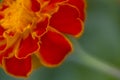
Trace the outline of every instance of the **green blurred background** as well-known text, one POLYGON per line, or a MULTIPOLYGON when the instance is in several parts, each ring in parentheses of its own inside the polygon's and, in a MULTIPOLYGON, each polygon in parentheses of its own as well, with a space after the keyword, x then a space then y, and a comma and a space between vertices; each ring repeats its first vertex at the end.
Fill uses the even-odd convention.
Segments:
MULTIPOLYGON (((85 31, 83 35, 79 40, 78 38, 78 44, 80 45, 79 54, 81 54, 81 51, 83 48, 85 52, 91 56, 92 56, 100 60, 118 68, 119 70, 120 68, 120 0, 87 0, 87 15, 85 27, 85 31)), ((74 51, 72 55, 70 55, 64 63, 60 66, 56 68, 47 68, 43 67, 34 71, 28 79, 25 80, 120 80, 120 79, 116 78, 116 77, 102 71, 92 68, 90 63, 86 66, 85 64, 84 66, 84 61, 79 58, 76 60, 73 59, 76 59, 76 51, 74 51), (76 61, 78 60, 78 62, 76 61)), ((24 80, 22 79, 17 79, 5 74, 3 70, 1 68, 0 73, 0 80, 24 80)), ((103 66, 98 66, 101 67, 103 66)))

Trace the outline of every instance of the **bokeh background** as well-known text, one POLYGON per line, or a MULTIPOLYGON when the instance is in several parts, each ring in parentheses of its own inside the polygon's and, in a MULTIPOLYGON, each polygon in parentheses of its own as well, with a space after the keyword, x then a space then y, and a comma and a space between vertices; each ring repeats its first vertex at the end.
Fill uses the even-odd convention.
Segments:
MULTIPOLYGON (((85 30, 83 35, 80 39, 76 40, 79 42, 77 44, 81 47, 80 49, 78 48, 76 49, 79 49, 79 54, 81 54, 83 50, 84 51, 91 56, 99 60, 117 68, 120 69, 120 0, 87 0, 87 14, 85 26, 85 30)), ((115 76, 97 69, 98 68, 91 67, 92 64, 90 63, 85 63, 85 64, 89 64, 86 66, 84 63, 84 59, 78 58, 77 60, 73 60, 75 59, 78 52, 74 51, 72 55, 70 55, 64 63, 60 66, 56 68, 48 68, 42 67, 34 71, 33 72, 27 80, 120 80, 120 77, 119 79, 115 76)), ((0 70, 0 80, 25 80, 23 79, 14 78, 8 75, 1 69, 0 70)), ((100 66, 98 67, 102 67, 104 66, 100 66)), ((96 65, 98 64, 93 64, 96 65)))

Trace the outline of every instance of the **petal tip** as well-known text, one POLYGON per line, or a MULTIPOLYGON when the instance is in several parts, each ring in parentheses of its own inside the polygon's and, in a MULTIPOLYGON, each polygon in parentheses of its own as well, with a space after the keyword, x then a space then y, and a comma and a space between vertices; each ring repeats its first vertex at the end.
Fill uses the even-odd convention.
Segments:
POLYGON ((56 32, 53 30, 54 31, 49 31, 42 39, 42 41, 39 55, 41 63, 45 66, 48 67, 56 67, 62 64, 60 63, 64 63, 63 62, 70 53, 71 52, 73 51, 72 45, 70 41, 62 34, 58 32, 56 32))
MULTIPOLYGON (((10 76, 16 77, 16 78, 26 78, 29 77, 29 75, 31 74, 32 71, 32 68, 29 66, 28 69, 26 67, 27 66, 27 63, 23 65, 24 67, 23 68, 25 68, 25 70, 24 69, 22 70, 20 69, 22 67, 18 68, 19 66, 17 66, 18 65, 21 63, 21 60, 14 57, 11 58, 5 58, 3 59, 3 64, 2 64, 2 67, 6 73, 6 74, 9 74, 10 76), (12 64, 16 63, 16 65, 13 66, 11 66, 12 64), (11 59, 10 61, 9 59, 11 59), (7 61, 9 62, 7 63, 7 61), (16 62, 18 62, 17 64, 16 62), (17 69, 18 71, 16 71, 17 69), (9 64, 9 63, 11 63, 9 64), (8 66, 10 66, 8 67, 8 66), (16 60, 15 59, 16 59, 16 60), (8 60, 9 60, 9 61, 8 60), (20 62, 19 62, 20 61, 20 62), (17 66, 17 67, 16 66, 17 66), (22 71, 22 72, 21 72, 22 71)), ((30 57, 26 59, 25 63, 28 60, 32 59, 30 57)), ((31 64, 29 61, 28 64, 29 65, 29 63, 31 64)), ((22 61, 23 62, 23 61, 22 61)))

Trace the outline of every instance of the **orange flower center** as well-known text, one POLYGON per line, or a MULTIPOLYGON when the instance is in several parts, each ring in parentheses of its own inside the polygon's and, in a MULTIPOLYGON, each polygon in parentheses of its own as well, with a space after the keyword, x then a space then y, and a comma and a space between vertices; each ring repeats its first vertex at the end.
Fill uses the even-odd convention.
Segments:
POLYGON ((27 6, 31 4, 30 1, 31 0, 9 0, 11 1, 7 0, 9 1, 6 0, 4 4, 5 4, 9 7, 7 8, 3 11, 4 17, 0 22, 1 24, 4 28, 5 29, 6 29, 8 33, 11 32, 21 32, 19 33, 26 31, 26 29, 29 29, 33 27, 38 20, 40 15, 37 16, 36 14, 38 13, 35 13, 30 10, 30 6, 27 6))

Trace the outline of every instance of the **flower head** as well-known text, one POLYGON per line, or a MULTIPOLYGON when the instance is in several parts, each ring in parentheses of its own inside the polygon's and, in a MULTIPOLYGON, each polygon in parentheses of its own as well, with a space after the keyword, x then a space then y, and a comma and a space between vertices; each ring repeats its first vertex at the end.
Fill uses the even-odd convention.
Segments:
POLYGON ((65 58, 72 50, 72 45, 71 43, 65 35, 66 34, 73 35, 71 36, 77 37, 81 35, 83 31, 84 27, 83 28, 85 17, 85 0, 3 0, 0 4, 0 66, 9 73, 15 76, 19 76, 26 77, 32 70, 36 62, 35 63, 35 59, 36 57, 38 62, 39 60, 41 64, 45 66, 51 67, 56 66, 62 63, 62 62, 65 58))

